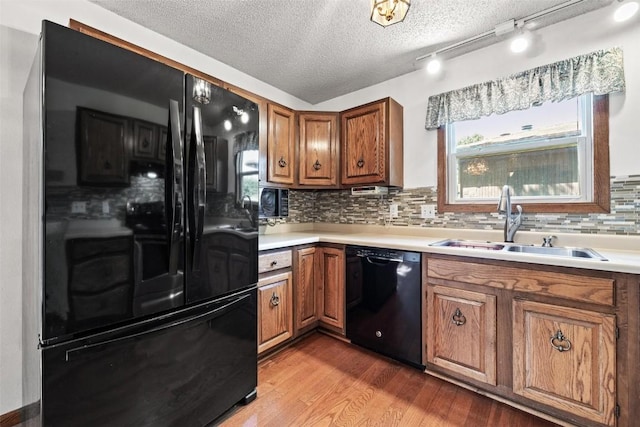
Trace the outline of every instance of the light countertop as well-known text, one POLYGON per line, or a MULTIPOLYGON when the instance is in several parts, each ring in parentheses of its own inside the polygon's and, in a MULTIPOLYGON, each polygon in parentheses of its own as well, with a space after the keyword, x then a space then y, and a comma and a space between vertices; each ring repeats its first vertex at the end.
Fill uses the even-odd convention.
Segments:
MULTIPOLYGON (((640 274, 640 238, 620 236, 573 236, 557 235, 558 244, 553 246, 582 247, 593 249, 608 260, 606 261, 592 259, 563 257, 534 254, 451 247, 434 247, 429 244, 448 238, 500 242, 502 238, 501 233, 466 230, 426 230, 418 228, 382 227, 320 227, 298 230, 294 228, 259 235, 259 251, 316 243, 331 243, 377 247, 429 253, 434 253, 539 264, 607 271, 640 274)), ((531 244, 541 242, 540 236, 548 233, 521 233, 516 238, 516 243, 531 244)))

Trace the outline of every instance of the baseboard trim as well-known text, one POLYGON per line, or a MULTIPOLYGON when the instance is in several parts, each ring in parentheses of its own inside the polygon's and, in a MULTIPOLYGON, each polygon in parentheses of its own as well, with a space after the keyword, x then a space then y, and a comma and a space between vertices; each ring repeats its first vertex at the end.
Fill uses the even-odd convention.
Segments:
POLYGON ((22 407, 4 414, 0 415, 0 427, 13 427, 38 415, 40 408, 40 402, 38 401, 22 407))

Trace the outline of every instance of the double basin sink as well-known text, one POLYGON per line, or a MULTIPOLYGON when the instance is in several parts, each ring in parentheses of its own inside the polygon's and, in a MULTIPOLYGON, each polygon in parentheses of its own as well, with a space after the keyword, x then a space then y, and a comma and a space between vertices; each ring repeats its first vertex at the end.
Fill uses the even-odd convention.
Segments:
POLYGON ((527 245, 511 243, 484 242, 480 241, 462 240, 449 239, 433 243, 429 246, 440 247, 448 247, 481 250, 543 255, 548 256, 555 257, 578 258, 606 261, 608 260, 592 249, 586 248, 564 247, 551 247, 527 245))

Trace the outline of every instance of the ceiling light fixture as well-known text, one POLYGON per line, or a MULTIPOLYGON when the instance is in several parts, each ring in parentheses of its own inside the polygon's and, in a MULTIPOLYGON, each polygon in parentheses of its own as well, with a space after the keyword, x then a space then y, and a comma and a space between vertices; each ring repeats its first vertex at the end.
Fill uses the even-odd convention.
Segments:
POLYGON ((442 62, 438 56, 434 53, 435 54, 432 54, 428 62, 427 63, 426 69, 429 74, 434 75, 438 74, 441 70, 442 66, 442 62))
POLYGON ((192 96, 195 101, 205 105, 209 103, 211 99, 211 84, 203 79, 195 78, 194 79, 193 93, 192 96))
MULTIPOLYGON (((618 6, 615 12, 613 17, 616 22, 623 22, 629 19, 635 15, 640 7, 639 3, 636 1, 626 1, 618 6)), ((618 0, 618 2, 622 2, 624 0, 618 0)))
MULTIPOLYGON (((435 54, 439 55, 446 52, 450 52, 455 50, 478 42, 493 37, 501 36, 512 32, 515 28, 515 20, 512 19, 496 26, 495 28, 441 48, 416 58, 416 63, 431 57, 435 54)), ((532 14, 517 21, 530 28, 534 25, 533 20, 550 15, 568 8, 577 4, 582 3, 587 0, 568 0, 568 1, 532 14)))
POLYGON ((410 0, 372 0, 371 16, 370 20, 384 27, 386 27, 403 21, 410 7, 410 0))
POLYGON ((524 29, 524 24, 521 20, 517 25, 518 31, 514 38, 510 41, 510 50, 514 53, 521 53, 527 50, 531 43, 531 36, 530 32, 524 29))

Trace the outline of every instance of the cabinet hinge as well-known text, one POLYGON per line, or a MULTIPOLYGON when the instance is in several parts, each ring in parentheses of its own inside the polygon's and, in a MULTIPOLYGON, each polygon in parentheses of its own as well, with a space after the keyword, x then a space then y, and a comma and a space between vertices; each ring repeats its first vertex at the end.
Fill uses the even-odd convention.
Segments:
POLYGON ((616 339, 619 339, 620 337, 620 328, 616 326, 615 329, 615 335, 616 339))
POLYGON ((620 404, 616 404, 614 411, 615 416, 616 418, 620 418, 620 415, 621 409, 619 405, 620 404))

